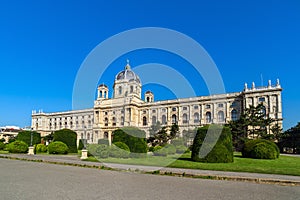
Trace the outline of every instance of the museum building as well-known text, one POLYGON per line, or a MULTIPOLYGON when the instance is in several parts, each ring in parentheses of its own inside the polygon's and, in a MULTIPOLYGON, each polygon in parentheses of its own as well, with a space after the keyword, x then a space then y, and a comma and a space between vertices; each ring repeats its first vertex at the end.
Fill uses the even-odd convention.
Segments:
POLYGON ((151 91, 147 91, 142 100, 142 86, 141 81, 138 75, 133 72, 128 62, 124 69, 117 74, 114 81, 112 98, 108 97, 109 89, 105 84, 98 85, 97 97, 94 103, 94 107, 88 109, 49 113, 41 111, 32 111, 32 129, 41 133, 42 137, 54 131, 66 128, 77 132, 77 139, 87 139, 87 143, 97 143, 99 139, 107 138, 111 144, 113 131, 124 126, 132 126, 137 127, 143 130, 148 134, 151 126, 159 121, 162 126, 170 126, 173 124, 178 124, 180 132, 209 124, 225 124, 232 120, 237 120, 247 107, 251 105, 256 106, 261 103, 264 105, 264 113, 269 117, 276 120, 279 126, 282 127, 282 108, 281 95, 282 89, 278 79, 274 85, 269 81, 267 86, 261 87, 255 87, 254 82, 249 89, 246 83, 243 91, 239 92, 187 98, 159 101, 155 101, 154 95, 151 91))

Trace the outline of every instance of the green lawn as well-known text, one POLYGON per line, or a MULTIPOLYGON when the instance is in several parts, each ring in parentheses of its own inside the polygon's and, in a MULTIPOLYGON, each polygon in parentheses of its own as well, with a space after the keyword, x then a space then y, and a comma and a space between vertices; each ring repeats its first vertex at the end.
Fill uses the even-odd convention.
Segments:
MULTIPOLYGON (((293 175, 300 176, 300 158, 296 157, 284 156, 280 156, 280 158, 275 160, 268 160, 256 159, 242 158, 240 154, 236 153, 233 163, 204 163, 194 162, 190 160, 190 154, 185 154, 178 159, 176 156, 161 157, 157 156, 149 156, 146 158, 130 158, 126 159, 110 158, 98 160, 101 162, 112 163, 130 164, 160 166, 166 166, 176 168, 188 168, 193 169, 214 170, 223 171, 246 172, 261 173, 274 174, 293 175)), ((91 161, 98 161, 95 157, 90 157, 86 160, 91 161)))

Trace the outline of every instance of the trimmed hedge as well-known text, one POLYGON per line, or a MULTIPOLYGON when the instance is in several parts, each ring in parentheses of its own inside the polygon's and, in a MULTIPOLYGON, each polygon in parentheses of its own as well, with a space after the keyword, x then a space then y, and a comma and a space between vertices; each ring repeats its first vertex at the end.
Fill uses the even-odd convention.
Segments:
POLYGON ((69 149, 68 150, 68 146, 64 143, 60 141, 54 141, 56 142, 51 142, 48 146, 48 150, 49 154, 67 154, 69 149))
POLYGON ((279 157, 280 153, 280 151, 277 145, 273 142, 267 140, 261 139, 258 139, 254 140, 250 140, 244 144, 244 146, 242 150, 242 156, 246 158, 265 159, 275 159, 279 157))
POLYGON ((115 130, 113 133, 113 139, 112 143, 121 142, 125 143, 129 148, 132 153, 146 154, 147 152, 146 133, 143 131, 137 128, 133 127, 123 127, 125 128, 115 130))
POLYGON ((46 145, 42 144, 37 144, 35 148, 36 153, 46 153, 47 151, 48 150, 46 145))
POLYGON ((5 146, 6 145, 2 142, 0 142, 0 150, 4 150, 5 146))
POLYGON ((199 128, 193 142, 192 149, 192 154, 191 158, 192 160, 197 162, 216 163, 229 163, 233 162, 233 154, 232 137, 231 133, 230 128, 225 126, 225 127, 218 125, 210 125, 199 128), (206 151, 210 151, 203 157, 199 155, 201 151, 202 152, 206 153, 206 151), (205 137, 206 139, 206 145, 202 147, 205 137), (214 139, 217 138, 217 140, 216 144, 213 143, 214 139), (209 130, 209 135, 207 135, 207 134, 209 130))
POLYGON ((16 138, 16 140, 17 140, 25 142, 28 146, 30 146, 31 140, 31 134, 32 132, 32 136, 33 142, 32 140, 32 145, 39 144, 41 143, 41 137, 40 133, 34 131, 30 132, 32 131, 23 131, 19 132, 16 138))
MULTIPOLYGON (((129 158, 130 152, 123 149, 122 149, 114 144, 113 143, 110 147, 109 151, 109 155, 110 157, 119 158, 129 158)), ((117 144, 119 145, 126 148, 125 146, 119 144, 122 144, 120 143, 117 144)), ((127 146, 128 150, 129 150, 128 146, 127 145, 123 143, 123 144, 127 146)))
POLYGON ((6 145, 6 149, 11 153, 27 153, 28 151, 28 145, 23 141, 22 141, 17 140, 13 142, 6 145))
POLYGON ((91 155, 99 159, 100 158, 108 158, 109 156, 109 146, 102 144, 88 144, 87 148, 88 152, 88 155, 91 156, 91 155))
POLYGON ((73 131, 68 129, 63 129, 54 132, 53 141, 60 141, 66 144, 68 148, 68 152, 71 153, 77 153, 77 136, 76 132, 73 131))

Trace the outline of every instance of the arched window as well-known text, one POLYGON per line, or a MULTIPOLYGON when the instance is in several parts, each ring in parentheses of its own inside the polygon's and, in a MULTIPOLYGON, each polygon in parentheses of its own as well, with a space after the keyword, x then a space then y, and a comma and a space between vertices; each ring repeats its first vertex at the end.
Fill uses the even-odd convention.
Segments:
POLYGON ((108 126, 108 118, 105 118, 104 120, 105 126, 108 126))
POLYGON ((90 140, 90 133, 88 133, 87 136, 87 140, 90 140))
POLYGON ((121 120, 121 125, 124 125, 124 117, 122 115, 121 120))
POLYGON ((172 124, 177 124, 177 117, 174 113, 172 116, 172 124))
POLYGON ((116 118, 114 116, 112 119, 113 126, 116 126, 116 118))
POLYGON ((148 103, 149 101, 150 103, 150 98, 149 97, 146 98, 148 103))
POLYGON ((85 139, 82 137, 84 137, 83 133, 81 133, 81 139, 85 139))
POLYGON ((207 112, 206 115, 206 123, 211 123, 212 119, 211 118, 211 112, 207 112))
POLYGON ((104 138, 107 139, 108 137, 108 132, 104 132, 104 138))
POLYGON ((100 91, 100 93, 99 97, 102 98, 103 96, 102 91, 100 91))
POLYGON ((231 120, 234 121, 238 120, 238 114, 237 109, 236 111, 235 109, 231 111, 231 120))
POLYGON ((166 115, 162 115, 162 123, 163 125, 167 124, 166 115))
POLYGON ((146 126, 147 124, 147 119, 144 115, 143 120, 143 126, 146 126))
POLYGON ((155 125, 157 120, 156 116, 152 116, 152 125, 155 125))
POLYGON ((199 118, 199 113, 197 112, 195 113, 194 114, 194 123, 199 123, 200 119, 199 118))
POLYGON ((118 91, 119 91, 119 95, 123 94, 122 93, 122 88, 123 87, 119 86, 118 91))
POLYGON ((183 122, 184 124, 188 123, 188 115, 184 113, 182 117, 183 117, 183 122))
POLYGON ((218 114, 218 122, 224 122, 225 120, 224 116, 224 112, 223 111, 219 111, 218 114))

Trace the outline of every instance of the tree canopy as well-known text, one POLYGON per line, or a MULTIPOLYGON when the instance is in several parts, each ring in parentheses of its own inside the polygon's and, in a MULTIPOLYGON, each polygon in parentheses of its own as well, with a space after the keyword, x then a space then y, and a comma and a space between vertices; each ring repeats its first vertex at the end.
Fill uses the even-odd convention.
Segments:
POLYGON ((259 104, 256 106, 251 106, 243 112, 238 120, 228 122, 231 129, 233 140, 233 144, 237 151, 241 149, 245 141, 250 137, 254 139, 261 138, 263 139, 274 140, 281 134, 281 130, 278 124, 272 122, 276 121, 266 115, 266 109, 263 104, 259 104), (275 134, 271 134, 271 132, 274 133, 275 134))

